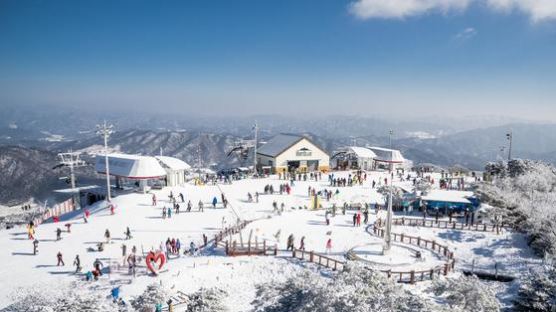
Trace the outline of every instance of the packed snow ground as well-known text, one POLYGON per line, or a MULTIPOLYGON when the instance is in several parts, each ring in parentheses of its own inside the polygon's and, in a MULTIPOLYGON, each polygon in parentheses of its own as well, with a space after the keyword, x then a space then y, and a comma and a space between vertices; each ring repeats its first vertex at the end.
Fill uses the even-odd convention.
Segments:
MULTIPOLYGON (((309 186, 322 190, 337 190, 328 185, 327 175, 323 175, 322 181, 296 181, 291 194, 261 195, 258 203, 247 203, 247 193, 263 192, 265 184, 272 184, 277 191, 282 181, 275 177, 234 181, 232 185, 202 186, 187 185, 155 191, 159 205, 152 207, 150 194, 126 194, 115 197, 116 213, 112 215, 102 202, 88 209, 92 212, 88 223, 84 223, 81 214, 77 213, 71 219, 57 223, 40 224, 35 233, 40 242, 38 255, 34 256, 32 242, 27 239, 26 229, 22 227, 0 232, 0 248, 4 262, 0 269, 0 308, 10 304, 14 294, 28 287, 50 289, 68 285, 84 291, 99 291, 108 294, 113 286, 121 286, 121 296, 125 298, 138 295, 151 283, 164 283, 174 291, 192 292, 203 286, 217 286, 232 293, 227 302, 232 311, 248 311, 255 294, 255 285, 263 282, 282 281, 306 268, 316 269, 312 266, 291 259, 268 257, 224 257, 219 249, 196 257, 184 256, 172 258, 166 266, 167 270, 156 277, 147 275, 143 261, 135 278, 128 275, 121 248, 124 243, 129 254, 132 246, 136 246, 139 254, 157 248, 169 238, 179 238, 185 249, 191 240, 199 244, 203 233, 211 238, 223 227, 234 224, 238 216, 246 220, 257 220, 249 225, 243 233, 244 240, 252 230, 259 241, 265 239, 285 250, 288 235, 294 234, 296 247, 301 237, 305 236, 306 249, 324 253, 327 238, 332 238, 332 255, 342 260, 345 252, 354 247, 381 241, 365 232, 365 226, 353 227, 350 210, 343 216, 339 208, 329 227, 325 225, 324 211, 310 211, 297 209, 311 204, 307 194, 309 186), (82 274, 74 274, 73 259, 79 253, 84 272, 91 270, 93 261, 98 258, 106 265, 111 264, 112 273, 103 275, 98 282, 85 282, 82 274), (183 192, 186 202, 192 200, 193 212, 185 213, 186 203, 180 203, 182 213, 162 219, 162 208, 171 206, 168 197, 171 190, 176 196, 183 192), (87 251, 103 241, 106 228, 112 233, 112 243, 105 246, 104 252, 87 251), (225 194, 231 205, 225 210, 219 202, 217 209, 212 209, 210 203, 215 195, 220 202, 220 191, 225 194), (72 223, 71 233, 63 232, 61 241, 56 241, 56 227, 65 230, 64 223, 72 223), (279 216, 274 213, 272 204, 275 200, 279 207, 284 202, 285 212, 279 216), (59 251, 63 254, 65 266, 56 266, 56 255, 59 251), (128 225, 134 238, 125 241, 124 231, 128 225), (204 201, 204 212, 197 212, 198 200, 204 201)), ((476 268, 492 269, 494 261, 498 261, 501 269, 516 273, 539 261, 532 256, 521 235, 513 233, 496 234, 409 227, 394 227, 393 231, 434 239, 440 243, 447 244, 454 250, 458 267, 469 267, 474 259, 476 268)), ((334 203, 340 208, 344 202, 369 203, 384 203, 383 197, 370 186, 372 180, 381 181, 389 174, 381 172, 371 172, 363 186, 337 188, 341 192, 328 203, 324 199, 322 203, 326 208, 334 203)), ((376 220, 376 215, 371 213, 370 224, 376 220)), ((411 182, 397 182, 408 188, 411 182)), ((348 176, 346 171, 335 176, 348 176)))

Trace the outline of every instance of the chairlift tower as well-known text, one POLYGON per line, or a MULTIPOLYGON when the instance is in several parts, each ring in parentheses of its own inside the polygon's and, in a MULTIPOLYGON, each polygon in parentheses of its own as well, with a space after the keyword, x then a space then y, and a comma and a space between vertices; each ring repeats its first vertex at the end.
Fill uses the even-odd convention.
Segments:
POLYGON ((96 133, 103 137, 104 142, 105 162, 106 186, 107 190, 106 193, 106 197, 107 201, 111 201, 110 177, 109 169, 108 146, 108 140, 109 136, 113 133, 113 125, 109 124, 104 120, 103 124, 97 125, 97 129, 96 133))
POLYGON ((71 188, 74 189, 76 188, 76 183, 74 171, 75 168, 80 167, 86 166, 86 162, 80 159, 80 152, 74 152, 70 151, 65 153, 59 153, 58 158, 60 159, 59 166, 64 167, 69 167, 70 171, 70 180, 71 188))

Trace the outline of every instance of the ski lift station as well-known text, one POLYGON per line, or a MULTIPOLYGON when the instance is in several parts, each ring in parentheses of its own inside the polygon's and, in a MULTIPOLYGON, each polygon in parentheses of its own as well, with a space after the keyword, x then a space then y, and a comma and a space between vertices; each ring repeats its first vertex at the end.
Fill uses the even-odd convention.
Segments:
MULTIPOLYGON (((141 191, 145 191, 150 187, 175 186, 183 185, 186 180, 186 176, 191 167, 183 161, 174 157, 162 156, 146 156, 123 154, 108 154, 109 171, 109 175, 116 178, 116 187, 122 188, 124 183, 131 180, 141 191)), ((98 174, 106 174, 105 155, 97 155, 95 169, 98 174)))
POLYGON ((257 170, 262 173, 269 174, 289 172, 294 172, 301 173, 319 171, 325 172, 329 170, 330 157, 327 152, 309 139, 304 136, 289 134, 278 134, 257 150, 257 170))

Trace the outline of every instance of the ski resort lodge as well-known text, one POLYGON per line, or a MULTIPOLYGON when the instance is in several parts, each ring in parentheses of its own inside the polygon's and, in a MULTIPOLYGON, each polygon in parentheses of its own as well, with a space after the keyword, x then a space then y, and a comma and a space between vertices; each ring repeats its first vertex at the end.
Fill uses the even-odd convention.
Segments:
POLYGON ((287 134, 279 134, 270 140, 264 145, 257 150, 257 167, 259 172, 270 174, 276 173, 295 172, 329 171, 330 156, 320 147, 306 137, 302 136, 287 134))
MULTIPOLYGON (((122 154, 108 154, 109 168, 109 175, 116 177, 116 187, 122 187, 123 180, 135 180, 141 190, 145 190, 149 184, 150 181, 152 185, 163 183, 166 186, 176 186, 184 183, 186 175, 190 168, 188 164, 177 158, 165 156, 155 156, 157 157, 122 154)), ((105 155, 98 155, 96 158, 96 164, 95 168, 98 174, 106 174, 105 159, 105 155)))

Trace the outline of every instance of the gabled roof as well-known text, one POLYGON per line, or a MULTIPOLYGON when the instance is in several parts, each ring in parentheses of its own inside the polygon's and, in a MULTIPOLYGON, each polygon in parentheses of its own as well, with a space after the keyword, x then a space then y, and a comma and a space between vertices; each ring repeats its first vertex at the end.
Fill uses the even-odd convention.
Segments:
MULTIPOLYGON (((134 179, 151 179, 166 176, 166 172, 154 157, 122 154, 108 154, 109 166, 110 175, 134 179)), ((95 168, 98 173, 106 173, 105 160, 105 155, 96 155, 96 164, 95 168)))
POLYGON ((371 158, 373 159, 377 157, 377 156, 371 149, 363 147, 353 146, 349 146, 351 147, 347 147, 347 150, 352 152, 359 158, 371 158))
POLYGON ((192 167, 185 162, 179 159, 174 157, 164 156, 155 156, 155 157, 163 166, 167 167, 172 170, 176 171, 181 170, 188 170, 192 167))
POLYGON ((270 140, 264 145, 257 150, 257 154, 259 154, 271 157, 276 157, 278 156, 291 147, 302 140, 305 139, 317 148, 327 154, 326 151, 306 137, 298 135, 290 134, 279 134, 274 137, 270 140))
POLYGON ((402 163, 406 161, 400 151, 396 150, 378 147, 369 147, 369 149, 373 151, 373 152, 378 156, 374 158, 375 160, 380 162, 397 163, 402 163))

